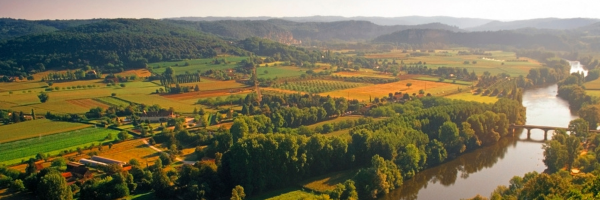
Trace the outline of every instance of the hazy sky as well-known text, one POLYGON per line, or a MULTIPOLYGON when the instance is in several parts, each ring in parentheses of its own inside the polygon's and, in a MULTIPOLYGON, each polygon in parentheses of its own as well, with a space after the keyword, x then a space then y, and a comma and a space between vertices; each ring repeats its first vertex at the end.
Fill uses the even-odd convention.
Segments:
POLYGON ((553 17, 564 18, 582 17, 589 18, 600 18, 600 1, 596 0, 409 0, 268 0, 0 0, 0 17, 5 17, 25 19, 78 19, 101 18, 161 18, 191 16, 232 16, 237 17, 260 16, 274 16, 272 17, 325 15, 334 16, 373 16, 392 17, 417 15, 422 16, 447 16, 481 18, 507 20, 553 17))

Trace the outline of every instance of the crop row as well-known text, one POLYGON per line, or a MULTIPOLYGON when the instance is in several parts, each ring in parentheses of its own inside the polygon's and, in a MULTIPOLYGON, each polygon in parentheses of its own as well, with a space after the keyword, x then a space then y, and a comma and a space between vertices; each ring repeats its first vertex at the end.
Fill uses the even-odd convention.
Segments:
POLYGON ((357 83, 353 83, 338 81, 311 80, 307 80, 309 81, 304 81, 294 82, 279 84, 274 84, 273 87, 288 90, 299 91, 313 93, 320 93, 338 90, 342 90, 364 86, 364 84, 357 83))

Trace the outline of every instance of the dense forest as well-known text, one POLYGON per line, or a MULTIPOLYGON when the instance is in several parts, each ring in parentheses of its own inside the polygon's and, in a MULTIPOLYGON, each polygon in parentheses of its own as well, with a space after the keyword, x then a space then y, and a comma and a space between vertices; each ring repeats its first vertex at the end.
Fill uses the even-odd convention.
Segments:
POLYGON ((101 68, 109 72, 127 69, 145 68, 147 63, 169 60, 175 60, 213 57, 222 52, 237 55, 244 54, 244 51, 215 36, 183 28, 156 20, 145 19, 141 20, 115 19, 73 27, 45 34, 29 35, 6 41, 0 43, 0 74, 16 75, 20 72, 25 73, 43 71, 47 69, 79 69, 88 65, 101 68))

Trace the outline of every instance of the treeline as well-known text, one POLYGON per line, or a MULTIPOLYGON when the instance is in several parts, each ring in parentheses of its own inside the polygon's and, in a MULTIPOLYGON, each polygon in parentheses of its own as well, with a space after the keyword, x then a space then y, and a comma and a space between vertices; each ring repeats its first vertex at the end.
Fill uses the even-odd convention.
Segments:
MULTIPOLYGON (((102 74, 101 73, 96 71, 90 72, 89 73, 85 71, 80 69, 73 72, 70 70, 66 70, 68 71, 63 73, 57 72, 52 72, 48 73, 48 75, 42 78, 42 81, 72 81, 77 80, 94 79, 101 78, 102 74)), ((87 67, 90 69, 92 68, 87 67)))

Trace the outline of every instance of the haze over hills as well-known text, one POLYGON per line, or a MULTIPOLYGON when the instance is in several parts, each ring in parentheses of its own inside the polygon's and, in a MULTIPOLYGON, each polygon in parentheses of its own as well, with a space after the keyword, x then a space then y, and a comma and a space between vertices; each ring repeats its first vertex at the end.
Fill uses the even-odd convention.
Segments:
POLYGON ((561 19, 555 18, 545 18, 541 19, 522 20, 505 22, 497 21, 492 21, 483 25, 465 29, 471 31, 490 31, 507 30, 511 30, 525 28, 550 29, 555 29, 559 30, 572 29, 586 26, 600 21, 600 19, 580 18, 561 19))
POLYGON ((325 22, 296 22, 277 19, 269 20, 239 21, 235 20, 213 21, 198 21, 194 22, 178 20, 166 20, 186 27, 190 27, 196 30, 236 39, 242 39, 250 37, 263 37, 283 43, 292 44, 298 44, 304 41, 310 40, 323 41, 367 41, 375 38, 378 36, 398 31, 410 29, 436 29, 454 31, 462 31, 456 27, 449 26, 444 24, 436 23, 417 25, 405 25, 385 26, 377 25, 371 22, 365 21, 347 21, 325 22))
POLYGON ((469 18, 461 18, 442 16, 429 17, 417 16, 395 17, 353 17, 331 16, 317 16, 295 17, 283 17, 279 18, 264 16, 258 17, 187 17, 171 18, 171 19, 191 21, 208 21, 231 20, 258 20, 279 19, 297 22, 325 22, 348 21, 368 21, 378 25, 390 26, 395 25, 414 25, 436 23, 440 23, 458 27, 462 29, 472 27, 483 25, 494 20, 487 19, 469 18))

